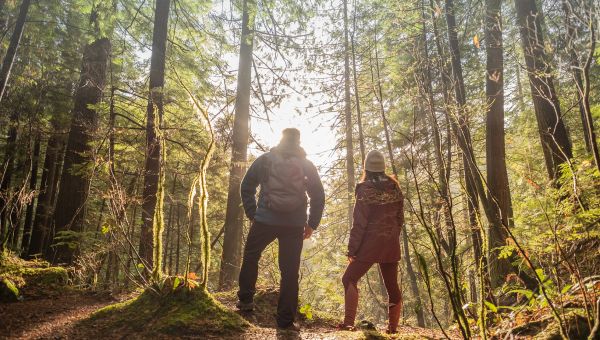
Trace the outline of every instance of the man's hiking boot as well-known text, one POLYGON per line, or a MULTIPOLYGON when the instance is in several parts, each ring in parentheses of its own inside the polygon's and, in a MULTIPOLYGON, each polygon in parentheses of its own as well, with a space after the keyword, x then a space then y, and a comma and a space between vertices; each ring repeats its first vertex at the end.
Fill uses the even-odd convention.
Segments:
POLYGON ((247 302, 238 301, 236 305, 236 306, 240 311, 245 312, 250 312, 254 310, 254 306, 255 307, 253 302, 245 303, 247 302))
POLYGON ((283 327, 278 324, 277 329, 279 330, 277 331, 288 332, 292 332, 299 333, 301 329, 300 326, 295 323, 291 323, 290 325, 283 327))

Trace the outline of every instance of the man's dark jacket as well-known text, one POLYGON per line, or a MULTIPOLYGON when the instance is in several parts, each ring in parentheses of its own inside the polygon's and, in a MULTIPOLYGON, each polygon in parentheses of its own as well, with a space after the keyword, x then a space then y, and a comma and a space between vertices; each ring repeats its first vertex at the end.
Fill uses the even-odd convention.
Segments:
POLYGON ((308 224, 312 229, 316 229, 320 222, 323 213, 325 196, 323 186, 316 168, 306 157, 305 151, 300 146, 291 146, 279 145, 256 159, 249 168, 241 184, 241 197, 246 216, 250 219, 260 223, 269 225, 304 226, 308 224), (303 205, 296 210, 291 212, 280 212, 274 211, 266 207, 264 198, 262 184, 266 178, 268 157, 271 152, 276 152, 280 153, 285 157, 297 157, 302 160, 303 168, 306 179, 306 191, 310 200, 309 204, 310 206, 308 217, 307 216, 307 206, 303 205), (256 191, 260 184, 261 190, 258 196, 258 205, 256 201, 256 191))

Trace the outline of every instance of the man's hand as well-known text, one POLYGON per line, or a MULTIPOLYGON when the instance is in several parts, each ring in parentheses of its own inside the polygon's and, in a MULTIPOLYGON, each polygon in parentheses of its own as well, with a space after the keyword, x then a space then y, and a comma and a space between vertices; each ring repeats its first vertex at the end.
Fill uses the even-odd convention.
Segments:
POLYGON ((355 260, 355 257, 353 256, 347 256, 348 262, 351 263, 355 260))
POLYGON ((303 238, 306 239, 310 238, 312 235, 314 230, 309 226, 307 224, 304 228, 304 234, 303 238))

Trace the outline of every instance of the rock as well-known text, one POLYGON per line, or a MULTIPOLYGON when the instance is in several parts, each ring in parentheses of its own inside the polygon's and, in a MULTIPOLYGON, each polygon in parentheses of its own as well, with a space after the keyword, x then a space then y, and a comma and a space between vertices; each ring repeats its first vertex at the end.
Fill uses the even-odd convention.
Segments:
POLYGON ((2 278, 0 281, 0 302, 15 302, 20 301, 20 297, 18 289, 12 281, 7 278, 2 278))

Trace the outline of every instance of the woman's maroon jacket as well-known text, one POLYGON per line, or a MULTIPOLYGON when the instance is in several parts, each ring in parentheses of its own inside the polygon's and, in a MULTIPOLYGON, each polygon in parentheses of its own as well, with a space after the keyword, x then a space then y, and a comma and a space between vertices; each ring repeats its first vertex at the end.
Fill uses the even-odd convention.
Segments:
POLYGON ((400 233, 404 223, 403 202, 403 195, 396 182, 388 179, 384 179, 376 184, 370 180, 358 184, 356 188, 356 200, 353 213, 353 226, 350 232, 350 238, 348 246, 348 255, 359 261, 377 263, 389 263, 399 261, 401 256, 400 247, 400 233))

